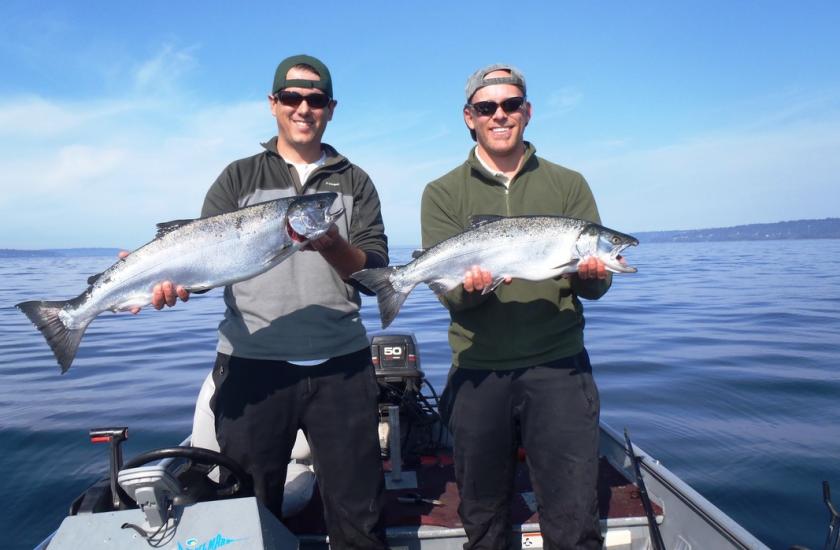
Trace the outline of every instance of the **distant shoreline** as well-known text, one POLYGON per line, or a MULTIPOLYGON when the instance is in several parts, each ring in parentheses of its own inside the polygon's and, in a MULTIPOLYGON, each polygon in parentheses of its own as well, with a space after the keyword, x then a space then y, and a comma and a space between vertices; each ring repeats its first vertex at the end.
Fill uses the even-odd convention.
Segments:
POLYGON ((786 240, 821 239, 835 239, 840 238, 840 218, 826 218, 824 219, 809 219, 757 224, 751 224, 728 227, 687 230, 655 231, 634 233, 634 236, 645 242, 696 242, 731 241, 786 240))
POLYGON ((90 256, 110 256, 115 258, 122 249, 118 248, 100 247, 81 247, 77 248, 64 248, 36 249, 4 249, 0 248, 0 258, 19 257, 67 257, 90 256))
MULTIPOLYGON (((808 219, 757 224, 750 224, 719 228, 636 232, 632 235, 645 243, 664 242, 698 242, 731 241, 784 240, 828 239, 840 239, 840 218, 825 218, 823 219, 808 219)), ((116 256, 121 249, 109 247, 77 247, 73 248, 29 249, 8 249, 0 248, 0 258, 21 257, 45 257, 116 256)), ((392 248, 418 248, 418 245, 392 244, 392 248)))

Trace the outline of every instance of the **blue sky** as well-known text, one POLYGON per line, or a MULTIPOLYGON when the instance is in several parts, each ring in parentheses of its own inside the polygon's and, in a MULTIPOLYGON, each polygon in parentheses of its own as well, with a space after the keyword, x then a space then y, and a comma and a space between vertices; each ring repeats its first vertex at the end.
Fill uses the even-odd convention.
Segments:
POLYGON ((472 144, 460 115, 465 79, 476 68, 499 60, 515 64, 526 74, 534 115, 525 135, 543 157, 582 172, 594 190, 604 224, 624 232, 728 226, 737 224, 840 216, 840 4, 834 2, 746 1, 668 2, 324 2, 309 3, 151 2, 138 3, 5 1, 0 8, 0 248, 110 246, 134 249, 153 237, 155 222, 198 215, 206 189, 229 161, 253 154, 277 129, 265 102, 277 63, 288 54, 307 53, 320 57, 332 70, 338 108, 324 138, 372 175, 381 196, 387 232, 393 244, 412 245, 419 243, 419 201, 424 185, 462 162, 472 144))

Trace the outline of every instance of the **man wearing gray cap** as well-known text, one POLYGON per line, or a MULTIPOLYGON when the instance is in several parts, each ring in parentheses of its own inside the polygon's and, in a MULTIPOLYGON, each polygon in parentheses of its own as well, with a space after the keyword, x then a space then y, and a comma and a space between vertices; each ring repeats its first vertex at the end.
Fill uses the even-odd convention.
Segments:
MULTIPOLYGON (((467 549, 509 549, 512 535, 510 515, 518 447, 523 446, 537 502, 545 549, 592 549, 601 547, 597 492, 599 419, 600 401, 583 341, 584 317, 580 298, 597 299, 607 291, 612 280, 603 263, 592 257, 582 260, 577 274, 539 282, 506 279, 475 266, 464 275, 463 284, 439 298, 450 312, 449 339, 452 350, 452 365, 440 408, 453 434, 456 477, 461 499, 459 512, 468 537, 467 549)), ((476 145, 464 163, 425 187, 421 210, 423 248, 428 248, 468 228, 472 215, 562 215, 601 223, 590 187, 580 174, 536 156, 534 145, 524 140, 524 132, 532 114, 523 74, 511 65, 495 64, 475 72, 467 81, 463 118, 476 145)))
MULTIPOLYGON (((323 237, 261 276, 225 287, 226 313, 219 326, 217 356, 208 392, 219 448, 252 475, 256 497, 280 518, 287 467, 299 427, 305 432, 310 445, 324 507, 331 548, 386 548, 382 516, 384 484, 378 435, 378 387, 371 361, 370 347, 360 316, 360 291, 348 281, 353 271, 388 265, 388 248, 376 190, 368 174, 321 140, 336 107, 330 71, 320 60, 303 54, 284 59, 277 68, 268 102, 279 132, 256 155, 236 161, 226 167, 206 195, 201 216, 211 216, 272 199, 327 191, 339 194, 335 208, 344 207, 344 213, 323 237)), ((158 309, 190 295, 175 280, 156 286, 153 305, 158 309)))

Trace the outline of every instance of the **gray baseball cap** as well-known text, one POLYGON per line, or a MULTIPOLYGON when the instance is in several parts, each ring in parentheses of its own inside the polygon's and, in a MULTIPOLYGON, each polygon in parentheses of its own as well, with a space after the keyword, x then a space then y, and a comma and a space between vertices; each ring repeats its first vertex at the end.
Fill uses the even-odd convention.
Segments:
POLYGON ((480 69, 472 74, 467 81, 465 89, 466 101, 469 102, 477 90, 490 85, 501 84, 512 84, 521 88, 524 94, 526 94, 526 88, 525 79, 521 71, 509 64, 497 63, 480 69), (505 77, 485 78, 487 74, 500 70, 508 71, 510 75, 505 77))

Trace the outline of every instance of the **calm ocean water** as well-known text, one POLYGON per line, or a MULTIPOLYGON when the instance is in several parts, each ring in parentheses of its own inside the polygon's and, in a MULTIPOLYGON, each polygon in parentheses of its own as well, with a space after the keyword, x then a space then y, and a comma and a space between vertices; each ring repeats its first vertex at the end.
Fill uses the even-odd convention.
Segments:
MULTIPOLYGON (((628 252, 629 261, 640 268, 638 274, 617 276, 610 292, 598 302, 587 302, 587 343, 602 396, 602 418, 616 428, 628 427, 636 443, 774 549, 797 543, 820 549, 825 539, 828 513, 821 500, 821 480, 831 481, 840 504, 840 265, 840 240, 715 243, 645 244, 628 252)), ((72 500, 107 469, 107 447, 88 443, 86 435, 90 427, 124 425, 130 428, 126 457, 150 448, 177 444, 190 430, 194 399, 214 357, 215 329, 222 312, 221 291, 215 290, 170 310, 100 316, 89 328, 72 369, 62 377, 44 340, 12 304, 29 299, 67 299, 83 291, 85 278, 108 267, 112 256, 0 258, 0 465, 3 500, 0 528, 4 548, 31 548, 58 526, 72 500)), ((413 331, 420 343, 422 366, 431 382, 441 391, 448 367, 445 312, 425 286, 412 294, 391 329, 413 331)), ((374 299, 365 299, 363 314, 368 330, 379 329, 374 299)), ((406 261, 410 249, 393 250, 392 264, 406 261)))

